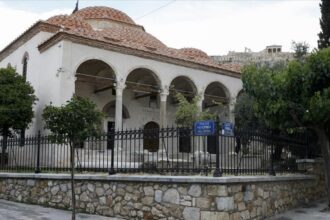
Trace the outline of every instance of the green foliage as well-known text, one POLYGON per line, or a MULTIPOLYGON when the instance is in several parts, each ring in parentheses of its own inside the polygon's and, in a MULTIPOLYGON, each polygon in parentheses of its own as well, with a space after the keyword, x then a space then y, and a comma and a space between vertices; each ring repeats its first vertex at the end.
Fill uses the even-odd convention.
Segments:
POLYGON ((46 128, 50 130, 53 134, 54 141, 58 143, 68 143, 72 146, 73 143, 78 143, 84 141, 88 137, 95 136, 99 135, 100 131, 100 127, 103 115, 97 108, 95 104, 86 98, 74 96, 67 104, 60 107, 56 107, 51 105, 46 106, 43 112, 43 117, 46 124, 46 128))
POLYGON ((260 119, 256 117, 254 110, 254 98, 250 96, 245 93, 244 93, 239 96, 235 105, 234 111, 235 115, 235 127, 241 130, 258 130, 262 129, 266 126, 265 125, 260 119))
POLYGON ((25 81, 25 79, 16 72, 17 71, 10 66, 6 68, 0 68, 0 134, 3 135, 4 133, 8 134, 10 130, 17 131, 27 128, 33 117, 33 106, 37 99, 34 94, 34 90, 30 83, 25 81))
POLYGON ((217 117, 215 115, 211 113, 207 110, 205 111, 201 111, 199 106, 198 105, 200 98, 200 96, 195 96, 190 103, 185 96, 180 93, 177 93, 176 96, 175 96, 179 103, 178 102, 178 107, 176 112, 175 115, 176 120, 175 121, 178 126, 183 127, 190 127, 192 126, 194 122, 198 121, 203 120, 215 119, 217 117))
POLYGON ((322 16, 320 20, 321 31, 318 35, 319 37, 318 44, 318 48, 321 49, 328 48, 330 45, 330 1, 328 0, 322 0, 321 5, 320 3, 321 15, 322 16))
POLYGON ((304 61, 308 53, 309 49, 309 44, 308 44, 305 42, 297 42, 293 41, 292 44, 292 48, 294 51, 294 58, 299 61, 302 62, 304 61))
POLYGON ((330 89, 330 48, 313 53, 303 62, 292 61, 283 69, 274 71, 266 68, 258 68, 254 66, 249 66, 244 69, 242 77, 244 88, 248 95, 252 96, 255 100, 254 109, 257 117, 265 121, 271 128, 280 129, 279 130, 297 127, 310 127, 317 126, 322 127, 328 131, 330 124, 329 118, 330 106, 329 102, 330 96, 329 87, 330 89))

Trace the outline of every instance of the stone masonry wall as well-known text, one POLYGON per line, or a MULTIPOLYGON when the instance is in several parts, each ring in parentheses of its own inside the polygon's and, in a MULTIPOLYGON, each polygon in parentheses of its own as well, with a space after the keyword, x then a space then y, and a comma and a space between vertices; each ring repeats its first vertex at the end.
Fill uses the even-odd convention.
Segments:
MULTIPOLYGON (((188 219, 193 220, 202 219, 236 219, 259 219, 276 214, 299 204, 308 202, 316 199, 323 195, 323 191, 315 186, 315 181, 311 180, 304 181, 294 181, 270 183, 237 184, 229 185, 203 184, 165 184, 143 183, 125 183, 115 182, 111 183, 88 181, 80 181, 76 183, 76 191, 77 205, 80 211, 99 214, 109 216, 116 216, 131 219, 164 219, 166 216, 169 219, 188 219)), ((23 179, 2 179, 0 182, 0 198, 21 202, 39 204, 66 209, 70 207, 71 191, 70 181, 23 179)))
MULTIPOLYGON (((293 180, 267 182, 221 183, 196 183, 144 182, 140 181, 132 182, 124 181, 76 180, 77 208, 82 212, 121 217, 125 219, 143 219, 147 220, 160 219, 219 220, 261 219, 319 198, 325 195, 323 180, 318 178, 304 178, 293 180)), ((71 188, 69 179, 58 180, 52 179, 40 179, 26 178, 22 179, 12 178, 5 178, 0 176, 0 198, 16 201, 66 209, 70 209, 71 195, 71 188)))

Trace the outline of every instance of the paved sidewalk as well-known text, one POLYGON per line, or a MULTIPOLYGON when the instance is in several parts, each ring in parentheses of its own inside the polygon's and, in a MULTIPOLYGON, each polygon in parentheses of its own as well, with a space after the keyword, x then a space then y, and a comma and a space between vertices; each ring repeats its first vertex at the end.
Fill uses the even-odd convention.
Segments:
MULTIPOLYGON (((31 205, 20 203, 13 202, 5 200, 0 200, 0 220, 71 220, 71 211, 60 210, 52 208, 47 208, 35 205, 31 205)), ((76 217, 77 220, 121 220, 117 218, 111 218, 94 215, 81 214, 79 212, 76 217)))
POLYGON ((311 203, 305 206, 291 210, 267 219, 268 220, 330 220, 330 211, 325 211, 326 207, 327 209, 327 204, 326 200, 322 200, 318 202, 311 203))

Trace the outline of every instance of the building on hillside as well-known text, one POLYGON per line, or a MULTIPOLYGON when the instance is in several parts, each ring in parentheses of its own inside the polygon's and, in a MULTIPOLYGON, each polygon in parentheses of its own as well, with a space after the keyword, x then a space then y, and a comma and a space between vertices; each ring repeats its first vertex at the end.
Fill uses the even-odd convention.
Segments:
POLYGON ((90 98, 106 116, 103 126, 104 132, 113 127, 117 129, 128 128, 156 128, 176 123, 174 116, 177 102, 173 95, 177 92, 183 93, 186 97, 191 98, 198 94, 203 98, 199 104, 201 108, 208 108, 219 115, 221 121, 233 121, 233 115, 232 111, 237 95, 242 88, 239 65, 223 65, 217 63, 203 51, 193 48, 174 49, 169 47, 146 31, 144 27, 136 23, 124 13, 115 9, 107 7, 88 7, 77 11, 70 15, 59 15, 34 24, 0 52, 0 67, 5 67, 10 64, 21 74, 25 74, 27 79, 32 85, 39 100, 34 108, 35 112, 35 117, 27 133, 34 134, 43 127, 41 115, 45 105, 51 103, 56 106, 64 105, 74 94, 90 98), (214 102, 222 102, 223 106, 216 106, 214 102))
POLYGON ((284 64, 293 59, 293 53, 291 52, 283 52, 282 50, 282 46, 280 45, 271 45, 269 46, 265 46, 267 47, 263 50, 259 52, 254 52, 250 50, 252 49, 246 48, 245 48, 244 52, 241 52, 229 51, 227 55, 219 56, 211 56, 218 64, 223 65, 230 65, 228 64, 235 65, 233 64, 240 65, 245 65, 253 63, 258 64, 268 65, 271 66, 279 64, 284 64))

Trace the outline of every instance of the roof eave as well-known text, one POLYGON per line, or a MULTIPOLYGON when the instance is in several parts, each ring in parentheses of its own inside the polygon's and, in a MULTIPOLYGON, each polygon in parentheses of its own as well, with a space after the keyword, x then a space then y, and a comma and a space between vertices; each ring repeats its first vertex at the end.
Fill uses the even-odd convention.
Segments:
POLYGON ((241 78, 241 73, 239 72, 233 71, 219 67, 219 68, 206 65, 182 59, 170 57, 165 55, 159 54, 131 48, 120 45, 113 44, 109 42, 93 39, 73 34, 66 32, 58 32, 47 40, 38 46, 40 53, 45 51, 60 41, 65 39, 73 42, 95 47, 113 51, 141 57, 160 61, 178 65, 197 69, 229 76, 237 78, 241 78))
POLYGON ((16 49, 22 45, 38 33, 42 31, 50 32, 52 33, 56 32, 59 28, 58 26, 47 23, 43 21, 40 20, 35 23, 29 28, 20 35, 14 40, 10 43, 3 49, 0 52, 0 61, 1 61, 10 54, 16 49))

